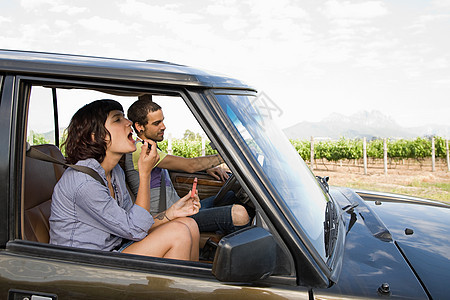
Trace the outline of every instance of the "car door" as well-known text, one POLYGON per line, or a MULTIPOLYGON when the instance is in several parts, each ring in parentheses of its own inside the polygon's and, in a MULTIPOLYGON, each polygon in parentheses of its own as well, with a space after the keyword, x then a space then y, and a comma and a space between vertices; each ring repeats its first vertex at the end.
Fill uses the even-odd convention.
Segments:
MULTIPOLYGON (((170 95, 176 94, 182 102, 189 100, 181 88, 165 88, 141 84, 128 84, 105 82, 101 80, 87 82, 83 79, 50 77, 29 75, 9 75, 0 78, 2 85, 0 105, 0 137, 4 142, 0 144, 0 226, 0 298, 5 299, 23 299, 38 295, 44 299, 134 299, 140 297, 151 297, 173 299, 207 298, 228 299, 232 297, 241 298, 291 298, 300 299, 309 297, 308 289, 296 286, 295 276, 290 275, 272 276, 258 283, 234 284, 220 282, 212 274, 213 263, 209 262, 199 262, 181 261, 51 245, 44 242, 28 240, 24 233, 26 199, 25 194, 26 140, 30 141, 30 130, 29 125, 33 122, 41 123, 48 122, 58 124, 57 119, 65 114, 72 115, 82 102, 95 100, 89 97, 105 96, 105 90, 109 98, 121 98, 121 102, 129 101, 120 97, 132 97, 134 100, 139 93, 148 92, 170 95), (37 113, 31 111, 32 106, 36 107, 37 113), (44 101, 49 101, 53 105, 46 105, 44 101), (59 99, 55 107, 55 98, 59 99)), ((44 136, 44 141, 59 145, 58 137, 50 141, 44 136)))

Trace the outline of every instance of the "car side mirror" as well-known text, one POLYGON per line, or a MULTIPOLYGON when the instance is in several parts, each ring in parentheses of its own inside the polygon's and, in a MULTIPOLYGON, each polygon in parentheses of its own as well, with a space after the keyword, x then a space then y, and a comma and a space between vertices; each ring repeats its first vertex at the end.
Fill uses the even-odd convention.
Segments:
POLYGON ((220 240, 215 256, 212 269, 212 273, 218 280, 226 282, 250 282, 266 278, 272 274, 276 264, 276 244, 275 240, 271 234, 261 227, 251 226, 240 230, 226 236, 220 240))

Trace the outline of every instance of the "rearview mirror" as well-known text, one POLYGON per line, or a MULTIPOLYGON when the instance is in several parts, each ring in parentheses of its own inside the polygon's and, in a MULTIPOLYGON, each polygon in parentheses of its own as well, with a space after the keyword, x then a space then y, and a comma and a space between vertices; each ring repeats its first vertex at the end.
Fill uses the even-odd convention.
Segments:
POLYGON ((276 243, 272 235, 263 228, 253 226, 242 229, 222 238, 218 245, 212 269, 212 273, 218 280, 226 282, 249 282, 263 279, 271 275, 275 269, 276 257, 276 243))

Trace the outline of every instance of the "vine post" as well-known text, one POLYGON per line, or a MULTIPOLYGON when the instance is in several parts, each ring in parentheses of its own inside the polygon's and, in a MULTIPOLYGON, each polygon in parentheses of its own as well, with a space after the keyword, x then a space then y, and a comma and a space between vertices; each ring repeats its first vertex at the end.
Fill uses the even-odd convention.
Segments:
POLYGON ((310 162, 311 170, 314 170, 314 138, 315 137, 311 136, 311 140, 310 153, 310 162))
POLYGON ((431 155, 432 161, 432 172, 435 172, 435 139, 436 138, 432 137, 432 151, 431 155))
POLYGON ((205 143, 206 137, 205 139, 205 134, 202 134, 201 139, 201 156, 205 156, 206 154, 206 148, 205 143))
POLYGON ((364 170, 364 175, 367 175, 367 141, 366 137, 363 137, 363 154, 364 170))
POLYGON ((447 164, 447 168, 450 173, 450 163, 449 148, 449 140, 446 140, 446 152, 447 164))
POLYGON ((384 162, 384 174, 387 175, 387 149, 388 151, 387 146, 387 140, 388 139, 384 138, 383 143, 384 157, 383 155, 384 159, 383 158, 384 162))
POLYGON ((167 153, 170 155, 172 155, 173 151, 172 150, 172 135, 170 132, 168 136, 168 140, 167 153))

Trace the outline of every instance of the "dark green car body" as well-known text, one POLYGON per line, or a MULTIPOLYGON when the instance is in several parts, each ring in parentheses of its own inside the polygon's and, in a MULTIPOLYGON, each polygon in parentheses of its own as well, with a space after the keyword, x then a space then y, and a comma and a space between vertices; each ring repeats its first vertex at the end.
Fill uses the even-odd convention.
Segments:
MULTIPOLYGON (((318 251, 279 193, 253 156, 231 121, 219 99, 221 95, 236 95, 240 97, 256 97, 255 89, 237 80, 188 67, 153 61, 133 61, 81 56, 2 50, 0 54, 0 223, 0 299, 31 299, 33 295, 48 299, 201 299, 333 299, 352 298, 442 299, 450 294, 450 209, 448 205, 422 199, 339 188, 331 188, 327 200, 336 212, 331 221, 335 235, 333 243, 328 244, 326 257, 318 251), (250 228, 223 239, 212 262, 190 262, 56 246, 25 239, 23 233, 24 172, 25 168, 27 125, 31 88, 37 86, 52 89, 70 90, 74 88, 135 96, 143 92, 181 97, 235 175, 257 210, 257 219, 250 228), (265 262, 261 266, 251 259, 265 262)), ((42 118, 57 119, 57 111, 42 114, 42 118)), ((327 214, 317 222, 321 224, 326 223, 327 214)))

